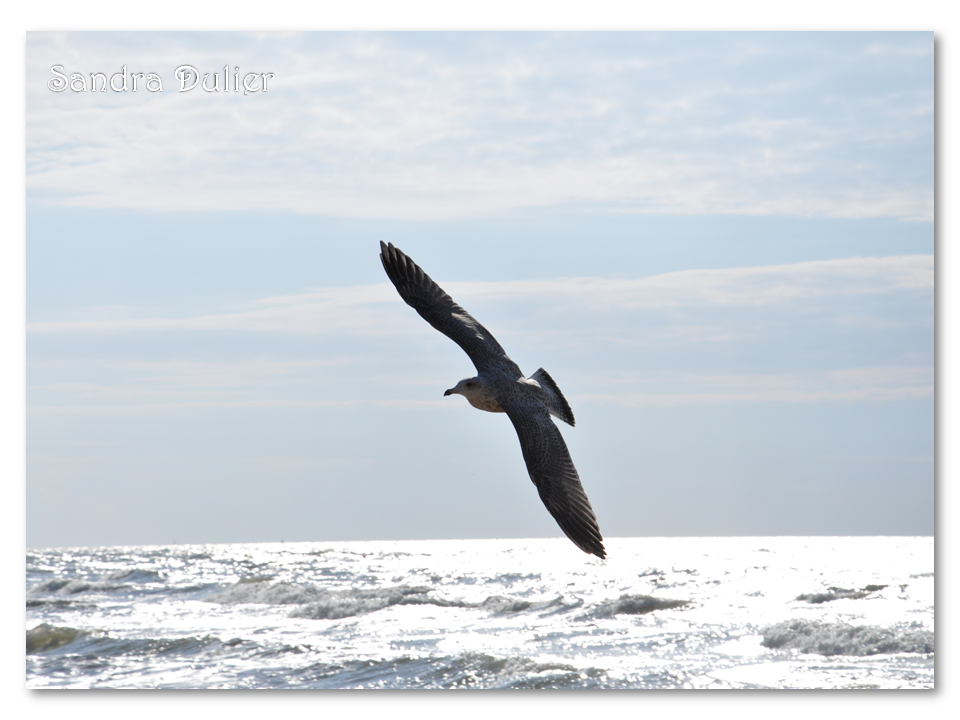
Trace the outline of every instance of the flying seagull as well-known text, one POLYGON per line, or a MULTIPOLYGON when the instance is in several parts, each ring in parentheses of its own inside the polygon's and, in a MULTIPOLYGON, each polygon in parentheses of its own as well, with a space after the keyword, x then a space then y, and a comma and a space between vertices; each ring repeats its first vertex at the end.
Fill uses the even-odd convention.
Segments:
POLYGON ((559 387, 542 367, 527 379, 490 333, 447 294, 411 259, 393 245, 381 243, 381 262, 402 299, 432 326, 458 344, 471 359, 477 370, 478 376, 461 380, 443 395, 462 394, 473 407, 490 412, 505 412, 515 427, 528 473, 547 509, 570 540, 586 553, 605 558, 606 554, 597 521, 561 433, 549 416, 554 416, 573 426, 575 418, 559 387))

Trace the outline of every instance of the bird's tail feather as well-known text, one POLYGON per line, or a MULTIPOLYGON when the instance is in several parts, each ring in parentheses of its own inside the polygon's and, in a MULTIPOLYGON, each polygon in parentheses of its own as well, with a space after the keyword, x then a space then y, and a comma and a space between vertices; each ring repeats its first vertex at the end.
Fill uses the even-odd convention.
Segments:
POLYGON ((568 403, 556 383, 551 377, 543 368, 539 368, 529 379, 535 380, 545 392, 547 397, 546 405, 551 414, 574 427, 575 424, 574 415, 568 403))

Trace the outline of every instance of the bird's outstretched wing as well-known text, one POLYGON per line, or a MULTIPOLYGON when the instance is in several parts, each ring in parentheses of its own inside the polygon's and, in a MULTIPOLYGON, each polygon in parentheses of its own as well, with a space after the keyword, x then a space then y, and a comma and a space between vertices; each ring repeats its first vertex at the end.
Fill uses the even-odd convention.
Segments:
POLYGON ((545 407, 525 402, 519 397, 499 401, 516 429, 529 475, 535 485, 544 504, 568 538, 583 551, 602 558, 606 556, 598 523, 562 436, 545 407))
POLYGON ((391 243, 386 244, 381 241, 381 260, 388 276, 405 302, 412 307, 432 326, 458 344, 470 358, 478 370, 499 369, 514 377, 521 377, 520 369, 506 354, 501 346, 489 332, 446 293, 415 263, 391 243))

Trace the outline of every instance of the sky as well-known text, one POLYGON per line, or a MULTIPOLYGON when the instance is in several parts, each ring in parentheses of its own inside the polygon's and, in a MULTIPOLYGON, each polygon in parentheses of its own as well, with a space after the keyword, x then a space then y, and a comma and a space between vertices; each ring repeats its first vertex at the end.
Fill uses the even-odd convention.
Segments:
POLYGON ((475 372, 466 355, 401 301, 379 265, 379 240, 395 243, 492 332, 527 375, 546 367, 572 405, 578 426, 561 428, 605 537, 753 535, 929 535, 934 533, 934 36, 928 33, 29 33, 26 42, 26 541, 28 547, 215 542, 561 536, 529 481, 511 423, 442 392, 475 372), (55 64, 66 74, 157 73, 163 91, 53 92, 55 64), (264 93, 181 91, 173 72, 183 64, 207 74, 273 74, 264 93))

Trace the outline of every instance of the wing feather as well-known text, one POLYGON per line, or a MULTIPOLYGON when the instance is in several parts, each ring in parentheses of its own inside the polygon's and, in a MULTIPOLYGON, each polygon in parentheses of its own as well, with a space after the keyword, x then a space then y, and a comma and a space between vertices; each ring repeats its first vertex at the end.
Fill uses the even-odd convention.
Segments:
POLYGON ((510 359, 491 333, 460 306, 411 259, 391 243, 386 244, 381 241, 381 261, 388 276, 405 302, 412 307, 433 327, 457 343, 470 358, 478 370, 499 369, 515 377, 522 376, 519 367, 510 359))
POLYGON ((545 407, 521 402, 515 400, 500 401, 517 432, 527 469, 544 505, 570 540, 586 553, 605 558, 606 554, 598 523, 562 436, 545 407))

